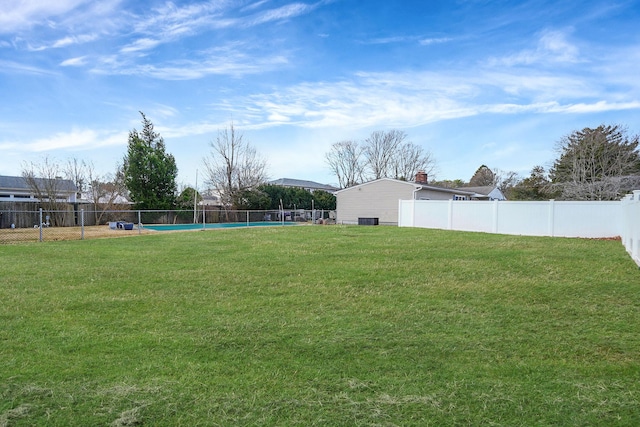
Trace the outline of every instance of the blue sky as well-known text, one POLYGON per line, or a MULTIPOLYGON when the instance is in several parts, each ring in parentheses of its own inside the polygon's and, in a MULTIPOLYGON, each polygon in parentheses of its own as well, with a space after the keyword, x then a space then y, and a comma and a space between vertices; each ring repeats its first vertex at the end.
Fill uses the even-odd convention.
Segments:
POLYGON ((631 135, 640 131, 640 1, 523 1, 255 0, 251 1, 3 0, 0 9, 0 175, 19 175, 25 162, 39 162, 46 157, 64 164, 70 157, 92 162, 99 174, 112 173, 126 151, 128 131, 140 128, 140 110, 152 121, 178 163, 180 185, 194 185, 198 169, 202 185, 203 158, 210 153, 210 143, 231 121, 267 161, 271 178, 294 178, 336 183, 323 158, 334 142, 349 139, 362 140, 375 130, 403 129, 411 141, 432 153, 437 163, 437 179, 469 179, 481 164, 526 176, 534 165, 548 166, 554 160, 556 141, 573 130, 615 123, 627 126, 631 135))

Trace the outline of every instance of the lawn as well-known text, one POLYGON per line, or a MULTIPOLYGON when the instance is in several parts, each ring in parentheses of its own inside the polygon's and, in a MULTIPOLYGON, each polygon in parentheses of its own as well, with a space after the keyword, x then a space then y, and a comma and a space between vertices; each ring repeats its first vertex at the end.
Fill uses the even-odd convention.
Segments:
POLYGON ((551 425, 640 426, 640 272, 618 241, 526 237, 389 227, 301 226, 169 233, 113 239, 51 242, 1 246, 2 274, 0 282, 0 426, 116 426, 137 425, 170 426, 440 426, 481 425, 512 426, 551 425))

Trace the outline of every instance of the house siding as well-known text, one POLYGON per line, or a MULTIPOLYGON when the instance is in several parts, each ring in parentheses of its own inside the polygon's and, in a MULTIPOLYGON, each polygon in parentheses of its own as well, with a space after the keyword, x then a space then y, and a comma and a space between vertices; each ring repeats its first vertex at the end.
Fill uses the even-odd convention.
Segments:
POLYGON ((336 193, 337 209, 337 213, 336 222, 344 224, 358 224, 358 218, 369 217, 379 218, 379 224, 398 225, 398 212, 399 200, 412 200, 415 187, 413 183, 395 181, 382 179, 374 182, 360 185, 342 190, 336 193))
POLYGON ((423 189, 418 191, 416 195, 416 200, 449 200, 453 198, 453 194, 434 190, 423 189))

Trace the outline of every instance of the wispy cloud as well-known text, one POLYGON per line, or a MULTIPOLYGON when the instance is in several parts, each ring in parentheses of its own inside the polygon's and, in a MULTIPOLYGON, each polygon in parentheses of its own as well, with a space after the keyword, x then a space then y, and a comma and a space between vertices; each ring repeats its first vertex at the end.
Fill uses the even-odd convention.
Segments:
POLYGON ((254 57, 247 53, 230 51, 224 54, 209 55, 205 58, 179 61, 172 61, 156 64, 139 64, 113 56, 100 58, 99 63, 92 69, 93 73, 111 75, 130 75, 145 76, 163 80, 189 80, 198 79, 210 75, 228 75, 237 77, 265 72, 288 63, 287 58, 281 55, 254 57))
POLYGON ((134 52, 150 50, 160 45, 163 41, 157 39, 145 38, 141 38, 127 45, 120 49, 120 53, 130 53, 134 52))
POLYGON ((13 61, 0 60, 0 73, 18 73, 22 74, 45 75, 56 75, 57 73, 45 68, 37 67, 29 64, 25 64, 13 61))
POLYGON ((91 149, 108 146, 125 144, 127 140, 127 132, 121 132, 116 133, 110 132, 98 131, 91 129, 72 129, 71 131, 57 133, 48 138, 38 139, 32 142, 20 144, 21 148, 28 152, 50 152, 56 150, 74 150, 91 149))
POLYGON ((449 119, 473 116, 481 114, 549 114, 553 113, 580 114, 640 109, 640 101, 631 99, 617 100, 620 96, 599 86, 597 79, 593 79, 545 75, 509 73, 505 71, 483 70, 463 71, 447 70, 442 72, 390 73, 357 73, 352 79, 335 82, 302 83, 273 93, 254 95, 244 100, 233 99, 221 106, 233 112, 234 117, 242 117, 262 127, 276 126, 285 123, 311 128, 326 127, 368 127, 378 125, 412 127, 449 119), (511 98, 518 102, 504 102, 511 98))
POLYGON ((317 6, 300 3, 294 3, 277 8, 268 10, 261 12, 246 19, 243 24, 245 26, 252 26, 280 20, 290 19, 309 12, 317 6))
POLYGON ((420 40, 419 39, 419 44, 425 46, 437 44, 446 43, 452 41, 453 39, 449 37, 440 37, 438 38, 424 38, 420 40))
POLYGON ((577 46, 571 43, 567 39, 567 31, 547 30, 540 34, 537 45, 535 49, 525 49, 516 53, 498 58, 495 57, 488 60, 488 64, 492 66, 499 65, 510 67, 522 65, 527 66, 536 64, 545 66, 561 64, 574 64, 580 61, 580 52, 577 46))
POLYGON ((30 0, 22 0, 20 1, 12 0, 0 2, 0 33, 12 33, 19 30, 41 24, 51 18, 57 17, 71 11, 88 0, 60 0, 52 1, 30 0))
POLYGON ((61 62, 60 65, 64 67, 69 66, 82 66, 86 64, 87 62, 87 58, 86 56, 83 56, 79 57, 71 58, 61 62))
POLYGON ((43 51, 48 49, 52 49, 64 48, 73 45, 84 44, 96 40, 99 36, 96 34, 84 34, 82 35, 72 36, 67 36, 63 38, 56 40, 49 44, 45 44, 37 46, 33 46, 29 45, 29 51, 43 51))

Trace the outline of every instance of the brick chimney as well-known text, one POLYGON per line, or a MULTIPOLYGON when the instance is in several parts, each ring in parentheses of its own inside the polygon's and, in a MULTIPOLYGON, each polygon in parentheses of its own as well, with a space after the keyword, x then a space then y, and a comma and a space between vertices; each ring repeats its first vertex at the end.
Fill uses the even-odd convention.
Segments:
POLYGON ((428 175, 425 171, 421 170, 419 170, 416 174, 415 178, 415 182, 421 184, 427 184, 428 182, 428 175))

